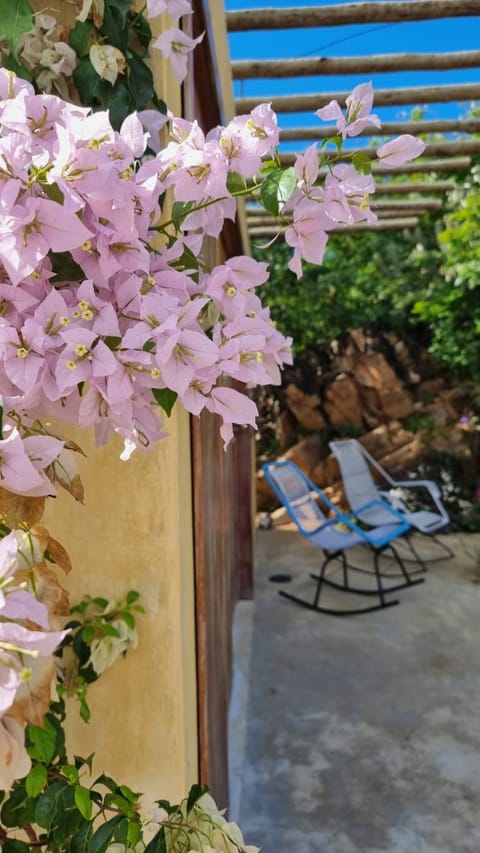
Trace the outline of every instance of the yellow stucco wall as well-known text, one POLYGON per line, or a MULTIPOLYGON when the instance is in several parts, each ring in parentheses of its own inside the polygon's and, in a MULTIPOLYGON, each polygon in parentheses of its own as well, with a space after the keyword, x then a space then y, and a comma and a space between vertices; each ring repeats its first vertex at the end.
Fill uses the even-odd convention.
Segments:
MULTIPOLYGON (((114 440, 107 448, 95 449, 92 434, 74 434, 88 457, 79 461, 86 492, 85 508, 75 503, 69 495, 61 494, 47 509, 46 522, 53 536, 62 542, 72 558, 74 569, 68 582, 73 602, 86 593, 112 597, 123 596, 131 587, 139 591, 147 613, 139 619, 139 646, 105 674, 91 689, 92 723, 84 725, 73 708, 68 729, 71 751, 84 756, 96 752, 95 767, 153 799, 164 797, 178 801, 197 778, 198 737, 197 732, 190 445, 189 418, 180 408, 168 422, 170 436, 149 453, 136 453, 128 463, 119 460, 122 443, 114 440)), ((154 69, 172 110, 178 111, 179 88, 162 61, 154 69)), ((63 15, 65 24, 72 20, 71 4, 35 0, 34 7, 46 14, 63 15)))

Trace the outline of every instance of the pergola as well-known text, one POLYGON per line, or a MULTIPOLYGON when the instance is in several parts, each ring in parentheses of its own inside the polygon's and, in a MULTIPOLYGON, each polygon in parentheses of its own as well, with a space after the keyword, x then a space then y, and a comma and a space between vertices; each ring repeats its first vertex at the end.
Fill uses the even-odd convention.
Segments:
MULTIPOLYGON (((237 115, 247 112, 262 102, 271 101, 273 109, 278 113, 313 112, 333 99, 344 105, 348 91, 330 91, 328 85, 328 76, 363 74, 373 81, 375 92, 374 108, 385 106, 403 106, 480 101, 480 50, 466 50, 438 53, 433 50, 425 53, 412 52, 330 57, 318 56, 306 58, 270 60, 253 59, 232 62, 233 80, 263 79, 268 80, 297 79, 299 94, 257 97, 238 97, 235 103, 237 115), (473 82, 383 89, 375 85, 376 76, 382 72, 421 71, 444 71, 471 68, 473 82), (302 94, 303 78, 312 76, 325 77, 325 89, 312 94, 302 94)), ((367 127, 361 137, 375 136, 382 144, 389 137, 403 133, 427 135, 427 146, 421 158, 404 167, 379 169, 373 165, 377 188, 372 206, 378 217, 377 225, 358 223, 349 230, 414 228, 423 212, 442 210, 446 195, 455 185, 449 175, 468 172, 480 150, 480 118, 390 121, 382 123, 382 128, 367 127), (437 141, 438 134, 445 134, 447 138, 437 141)), ((434 21, 443 18, 472 17, 472 25, 480 35, 480 0, 369 0, 371 1, 305 7, 244 9, 227 13, 228 32, 267 31, 272 38, 276 31, 300 28, 333 28, 349 24, 370 26, 375 23, 434 21)), ((336 135, 335 127, 321 127, 290 126, 281 133, 281 142, 297 142, 299 152, 304 145, 336 135)), ((262 210, 251 206, 246 210, 250 237, 268 236, 277 232, 278 224, 262 210)), ((361 140, 360 145, 364 155, 374 158, 375 148, 361 140)), ((294 154, 284 153, 280 157, 287 166, 294 162, 294 154)), ((433 30, 428 45, 435 45, 433 30)))

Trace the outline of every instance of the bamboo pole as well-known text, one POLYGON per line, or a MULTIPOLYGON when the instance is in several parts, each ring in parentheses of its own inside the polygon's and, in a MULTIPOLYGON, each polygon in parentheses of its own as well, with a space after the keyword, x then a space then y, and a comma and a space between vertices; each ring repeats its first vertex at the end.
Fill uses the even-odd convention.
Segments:
MULTIPOLYGON (((436 120, 393 122, 382 123, 382 128, 377 128, 371 125, 367 126, 359 136, 363 137, 372 136, 387 136, 405 133, 417 135, 436 133, 448 133, 469 134, 480 133, 480 119, 442 120, 436 120)), ((327 138, 334 136, 339 132, 333 127, 318 126, 320 127, 287 128, 280 131, 280 141, 308 141, 327 138)))
MULTIPOLYGON (((374 94, 374 102, 375 108, 381 106, 468 101, 480 99, 480 83, 470 84, 452 84, 427 87, 417 87, 377 90, 374 94)), ((313 112, 333 100, 338 101, 342 106, 351 93, 347 91, 342 92, 325 92, 313 94, 301 95, 272 96, 266 95, 260 98, 240 98, 236 100, 236 114, 248 113, 257 106, 270 101, 274 112, 313 112)))
MULTIPOLYGON (((398 167, 388 166, 381 167, 375 163, 372 164, 372 174, 377 175, 406 174, 430 172, 450 172, 467 171, 471 165, 471 158, 466 156, 447 159, 429 159, 415 161, 398 167)), ((290 166, 295 164, 296 154, 285 153, 280 155, 281 166, 290 166)), ((321 169, 320 174, 325 174, 325 168, 321 169)))
POLYGON ((480 51, 470 50, 442 54, 432 53, 390 54, 369 56, 323 57, 277 60, 245 60, 232 62, 232 74, 235 79, 264 78, 279 78, 337 74, 368 74, 378 72, 392 72, 408 70, 445 70, 463 68, 480 67, 480 51))
POLYGON ((382 22, 386 23, 436 19, 450 17, 479 16, 478 0, 418 0, 378 2, 365 2, 340 4, 336 6, 327 6, 288 8, 279 9, 275 8, 245 9, 227 13, 227 26, 230 32, 257 30, 274 30, 279 29, 334 26, 356 23, 365 23, 382 22))
MULTIPOLYGON (((418 217, 400 217, 396 219, 380 220, 375 223, 362 222, 353 224, 342 225, 330 230, 329 233, 340 233, 361 231, 390 230, 405 228, 414 228, 418 223, 418 217)), ((281 228, 273 226, 263 226, 258 228, 254 227, 249 229, 249 234, 251 238, 263 236, 264 237, 271 237, 281 232, 281 228)))

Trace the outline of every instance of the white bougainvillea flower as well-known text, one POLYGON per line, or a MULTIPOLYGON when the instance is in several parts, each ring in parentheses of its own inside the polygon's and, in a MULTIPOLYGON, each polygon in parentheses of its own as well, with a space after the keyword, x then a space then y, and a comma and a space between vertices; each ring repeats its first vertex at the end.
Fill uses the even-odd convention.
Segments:
POLYGON ((94 23, 97 28, 101 27, 103 23, 105 5, 103 0, 83 0, 83 5, 81 10, 76 19, 84 23, 91 14, 94 23))
POLYGON ((0 721, 0 789, 4 791, 9 791, 15 780, 26 776, 31 768, 31 761, 26 751, 24 744, 24 732, 25 726, 13 719, 4 716, 0 721))
POLYGON ((124 72, 126 67, 126 61, 124 55, 116 48, 110 45, 95 44, 90 47, 89 56, 90 60, 95 70, 99 76, 114 85, 117 79, 118 75, 124 72))

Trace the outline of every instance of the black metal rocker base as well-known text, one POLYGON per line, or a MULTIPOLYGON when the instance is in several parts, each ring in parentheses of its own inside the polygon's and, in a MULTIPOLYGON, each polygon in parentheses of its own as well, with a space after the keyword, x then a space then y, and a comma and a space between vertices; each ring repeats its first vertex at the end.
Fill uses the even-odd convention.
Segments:
POLYGON ((424 582, 425 578, 412 580, 410 574, 406 569, 402 560, 394 548, 390 545, 383 548, 373 549, 374 563, 373 570, 369 574, 375 581, 376 585, 374 589, 359 588, 350 584, 349 575, 349 570, 365 572, 365 570, 350 565, 347 561, 343 551, 325 552, 325 558, 318 575, 314 574, 309 576, 317 582, 315 594, 312 602, 282 590, 278 594, 308 609, 321 613, 338 616, 348 616, 372 612, 399 604, 398 600, 390 600, 386 597, 393 592, 418 585, 424 582), (350 608, 340 609, 320 606, 321 593, 324 584, 329 587, 344 592, 362 596, 378 596, 378 604, 365 607, 350 608), (380 572, 379 563, 380 556, 387 548, 391 551, 401 571, 399 577, 403 577, 403 583, 385 587, 383 583, 386 577, 380 572), (342 584, 325 577, 325 572, 328 564, 335 559, 341 559, 342 584))
MULTIPOLYGON (((378 596, 379 594, 378 589, 367 589, 355 587, 348 585, 344 585, 323 577, 323 580, 320 575, 310 574, 311 578, 318 581, 321 580, 325 584, 335 589, 345 592, 350 592, 355 594, 369 596, 374 595, 378 596)), ((382 589, 385 594, 421 584, 425 582, 425 578, 419 578, 421 579, 406 582, 382 589)), ((373 576, 373 572, 369 574, 373 576)), ((385 578, 385 574, 381 577, 385 578)), ((351 566, 348 568, 355 568, 351 566)))
POLYGON ((349 616, 372 612, 394 606, 399 604, 399 600, 391 600, 368 607, 361 608, 347 609, 342 610, 338 609, 322 607, 314 602, 309 602, 301 598, 281 590, 278 594, 304 607, 319 613, 323 613, 336 616, 349 616))

